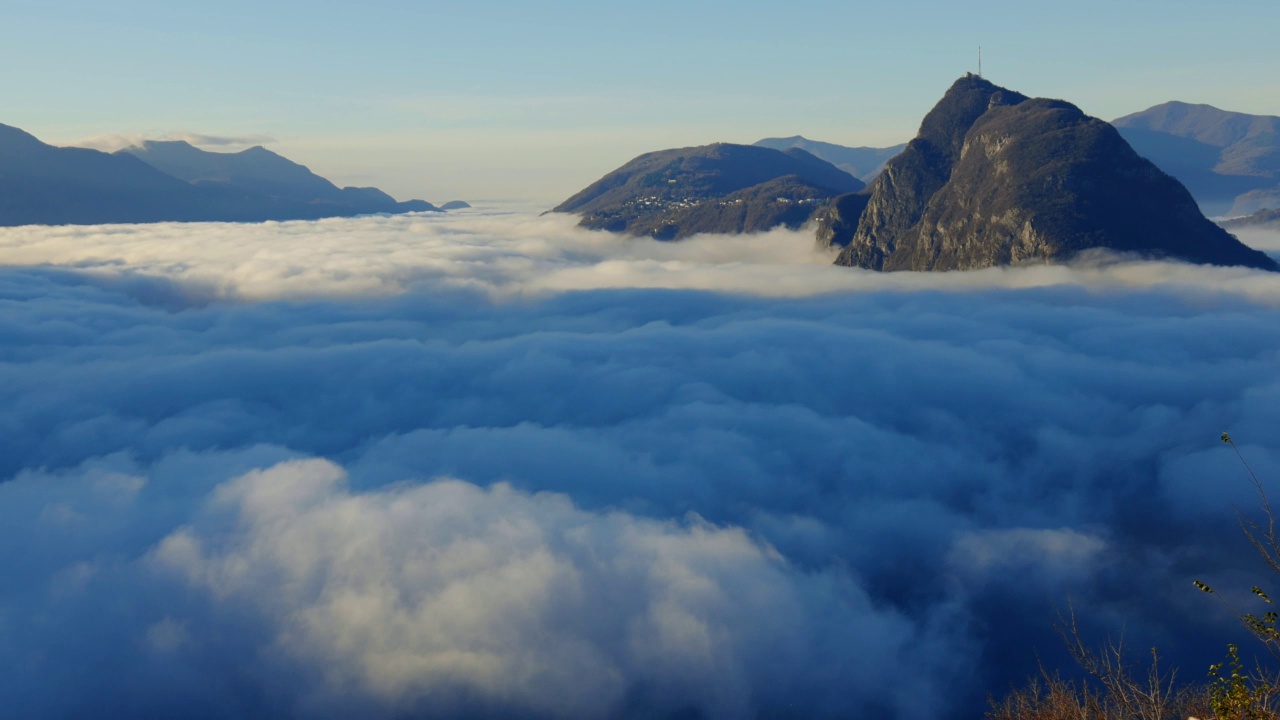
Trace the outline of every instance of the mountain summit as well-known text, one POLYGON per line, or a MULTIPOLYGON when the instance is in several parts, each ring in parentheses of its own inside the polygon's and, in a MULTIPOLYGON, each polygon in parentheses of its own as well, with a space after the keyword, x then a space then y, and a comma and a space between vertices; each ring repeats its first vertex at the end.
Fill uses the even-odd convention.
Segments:
POLYGON ((1079 252, 1094 248, 1202 263, 1280 269, 1267 255, 1246 246, 1204 217, 1186 188, 1136 153, 1113 127, 1060 100, 1034 99, 995 85, 973 74, 957 80, 923 121, 919 133, 860 197, 839 199, 818 230, 820 239, 843 247, 836 264, 880 270, 959 270, 1003 265, 1066 261, 1079 252))
POLYGON ((711 145, 658 151, 639 156, 558 205, 553 211, 581 214, 580 226, 670 240, 700 233, 735 233, 761 231, 779 225, 795 228, 809 220, 830 198, 864 188, 862 181, 801 149, 778 150, 761 147, 721 143, 711 145))

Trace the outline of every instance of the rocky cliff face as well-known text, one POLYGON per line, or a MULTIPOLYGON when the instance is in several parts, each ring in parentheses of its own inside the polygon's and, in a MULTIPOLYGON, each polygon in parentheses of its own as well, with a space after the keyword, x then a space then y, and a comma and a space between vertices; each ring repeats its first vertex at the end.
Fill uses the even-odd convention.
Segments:
POLYGON ((871 196, 869 189, 860 192, 850 193, 837 197, 817 215, 817 241, 819 246, 825 248, 847 245, 856 232, 862 215, 868 204, 871 196))
POLYGON ((825 217, 818 238, 844 247, 836 264, 882 270, 958 270, 1013 264, 1063 261, 1086 249, 1097 248, 1206 263, 1280 269, 1266 254, 1250 249, 1204 217, 1185 187, 1134 152, 1113 127, 1060 100, 1030 99, 971 75, 958 80, 922 123, 920 133, 871 185, 863 212, 852 231, 847 218, 825 217))

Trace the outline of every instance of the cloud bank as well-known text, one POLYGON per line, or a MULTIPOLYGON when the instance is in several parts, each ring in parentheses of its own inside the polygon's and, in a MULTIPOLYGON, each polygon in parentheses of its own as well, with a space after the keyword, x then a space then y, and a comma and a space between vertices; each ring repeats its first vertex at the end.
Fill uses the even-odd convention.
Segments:
POLYGON ((476 697, 496 715, 585 717, 621 711, 669 714, 696 708, 708 717, 736 717, 794 706, 800 693, 819 708, 846 707, 841 692, 869 701, 936 707, 937 701, 915 702, 891 681, 906 668, 875 659, 898 656, 914 639, 910 623, 876 607, 856 586, 841 577, 801 573, 739 529, 720 529, 694 517, 681 522, 645 520, 621 513, 590 513, 575 509, 565 496, 521 493, 501 484, 486 490, 451 480, 351 495, 340 467, 314 460, 285 463, 229 481, 216 490, 210 519, 166 537, 153 553, 155 562, 226 604, 250 608, 272 628, 266 654, 313 675, 298 699, 303 713, 341 717, 374 709, 397 715, 453 717, 475 711, 476 697), (856 645, 862 652, 852 658, 844 649, 856 645))
POLYGON ((826 293, 935 290, 954 291, 1070 285, 1102 289, 1141 287, 1212 293, 1229 292, 1272 304, 1280 303, 1280 294, 1269 276, 1244 269, 1140 261, 1099 253, 1089 254, 1073 266, 1044 265, 943 274, 881 273, 831 266, 835 254, 816 248, 811 232, 781 230, 744 236, 701 236, 672 244, 576 228, 576 216, 485 211, 286 222, 29 227, 0 231, 0 264, 71 267, 101 277, 139 277, 178 284, 195 298, 255 300, 396 295, 418 288, 475 290, 493 298, 538 297, 567 291, 618 288, 692 289, 781 297, 802 297, 826 293))
POLYGON ((1095 633, 1119 628, 1198 669, 1239 630, 1189 585, 1196 578, 1227 588, 1263 583, 1233 525, 1231 502, 1251 506, 1250 485, 1217 434, 1229 428, 1263 478, 1280 472, 1279 281, 1266 273, 1105 259, 1078 266, 929 276, 881 276, 831 267, 799 232, 666 245, 578 231, 556 216, 474 214, 273 224, 11 228, 0 233, 0 521, 13 541, 0 546, 0 659, 18 670, 0 679, 0 702, 29 716, 368 717, 725 717, 869 714, 905 718, 973 717, 987 694, 1062 656, 1051 629, 1053 607, 1071 597, 1095 633))
POLYGON ((133 147, 139 147, 148 141, 183 141, 200 148, 213 148, 219 152, 235 151, 258 145, 263 145, 276 142, 276 138, 266 135, 225 136, 186 132, 168 132, 156 134, 118 134, 98 135, 74 141, 69 145, 107 152, 114 152, 133 147))

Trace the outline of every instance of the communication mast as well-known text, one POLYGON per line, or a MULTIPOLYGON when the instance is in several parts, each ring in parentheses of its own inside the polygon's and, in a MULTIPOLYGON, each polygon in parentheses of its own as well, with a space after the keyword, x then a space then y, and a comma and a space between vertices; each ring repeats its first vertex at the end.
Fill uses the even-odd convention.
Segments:
POLYGON ((982 69, 982 49, 980 45, 978 51, 978 77, 981 78, 983 74, 982 69))

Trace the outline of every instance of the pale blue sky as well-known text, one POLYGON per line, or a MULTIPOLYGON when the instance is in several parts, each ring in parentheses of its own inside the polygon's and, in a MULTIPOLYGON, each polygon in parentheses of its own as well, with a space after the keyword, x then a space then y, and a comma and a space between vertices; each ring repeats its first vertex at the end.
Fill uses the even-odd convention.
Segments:
POLYGON ((400 197, 559 200, 642 151, 716 141, 751 142, 764 136, 797 134, 843 144, 890 145, 911 138, 921 117, 955 78, 976 66, 976 47, 984 46, 987 77, 1029 95, 1062 97, 1107 120, 1173 98, 1242 111, 1280 115, 1280 1, 1236 0, 1222 2, 1090 0, 1052 5, 994 0, 958 3, 917 0, 910 2, 711 2, 655 0, 628 5, 580 2, 461 2, 226 0, 217 3, 0 0, 0 93, 7 101, 0 119, 59 145, 100 135, 155 136, 171 133, 271 137, 270 147, 341 183, 376 184, 400 197))

